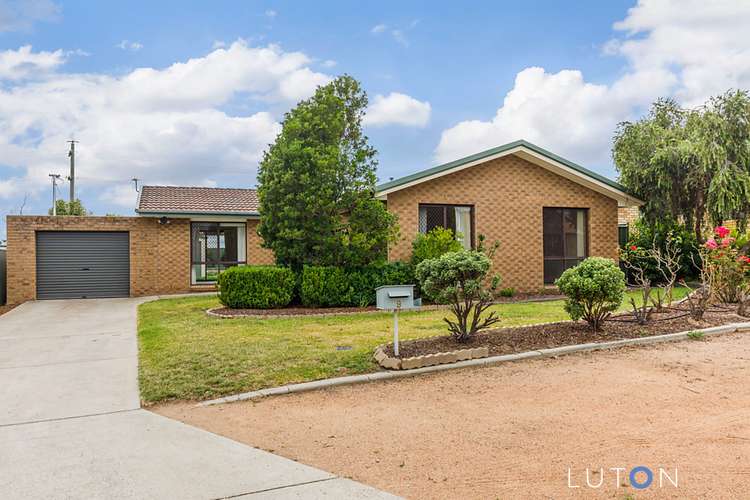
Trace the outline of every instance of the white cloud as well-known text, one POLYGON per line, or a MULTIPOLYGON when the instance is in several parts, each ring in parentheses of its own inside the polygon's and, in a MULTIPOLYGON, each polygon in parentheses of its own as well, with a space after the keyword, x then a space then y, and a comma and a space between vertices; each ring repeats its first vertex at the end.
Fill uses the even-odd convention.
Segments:
POLYGON ((626 18, 614 25, 615 29, 625 33, 625 38, 615 42, 616 52, 624 56, 630 63, 634 72, 671 72, 679 79, 673 93, 688 105, 701 104, 708 96, 723 92, 729 88, 747 88, 750 84, 750 40, 747 35, 750 22, 750 2, 723 0, 708 2, 697 0, 673 0, 669 2, 640 1, 638 5, 630 9, 626 18))
POLYGON ((268 17, 273 19, 274 18, 277 16, 277 11, 270 9, 269 9, 265 11, 265 15, 268 17))
MULTIPOLYGON (((262 152, 281 130, 276 116, 267 111, 257 111, 244 117, 224 110, 225 105, 236 99, 253 101, 261 108, 287 109, 299 99, 308 97, 319 84, 329 81, 330 76, 310 70, 311 59, 301 52, 286 52, 277 46, 252 47, 238 40, 226 48, 217 49, 204 56, 173 64, 165 68, 139 68, 121 76, 102 74, 68 74, 57 71, 62 56, 44 64, 24 65, 24 80, 13 80, 20 71, 15 63, 2 66, 7 85, 0 85, 0 163, 14 170, 15 174, 0 180, 0 198, 14 198, 26 192, 38 194, 48 189, 48 172, 65 173, 67 169, 66 142, 73 133, 80 142, 77 152, 78 187, 84 200, 96 197, 130 208, 133 202, 131 178, 137 177, 146 183, 205 185, 227 175, 247 176, 247 186, 252 183, 262 152)), ((23 60, 49 61, 48 53, 24 52, 23 60)), ((0 62, 17 56, 0 53, 0 62)))
POLYGON ((123 40, 115 47, 128 51, 134 51, 132 52, 138 51, 144 47, 141 43, 127 40, 123 40))
POLYGON ((40 76, 52 71, 64 63, 66 59, 66 54, 61 50, 57 50, 53 52, 42 51, 33 53, 31 45, 25 45, 16 50, 8 50, 0 52, 0 80, 17 80, 35 76, 40 76))
POLYGON ((322 62, 321 65, 325 68, 332 68, 336 66, 337 64, 338 63, 334 60, 330 60, 330 59, 322 62))
POLYGON ((425 127, 429 121, 431 112, 431 106, 429 102, 423 102, 403 93, 392 92, 388 96, 376 95, 367 110, 364 120, 365 124, 371 126, 399 125, 415 127, 425 127))
POLYGON ((621 98, 616 92, 604 85, 597 85, 585 82, 581 71, 564 70, 554 74, 547 73, 543 68, 533 67, 522 71, 517 75, 513 89, 507 94, 502 105, 490 121, 475 120, 465 121, 443 132, 436 153, 436 161, 445 162, 522 138, 565 156, 570 155, 579 161, 598 162, 606 160, 611 134, 617 122, 627 116, 630 109, 630 100, 621 98))
POLYGON ((491 119, 463 121, 444 131, 435 152, 435 161, 447 161, 514 140, 523 138, 580 162, 596 166, 610 164, 611 138, 617 123, 640 115, 653 100, 662 96, 674 96, 687 106, 694 106, 729 88, 750 88, 750 39, 745 35, 750 21, 750 3, 729 1, 707 2, 694 0, 654 2, 643 0, 627 12, 625 19, 615 24, 614 29, 621 35, 605 43, 602 49, 603 55, 623 57, 624 63, 620 77, 607 86, 585 81, 583 74, 575 69, 549 73, 542 68, 526 68, 517 75, 513 88, 506 94, 502 105, 491 119))
POLYGON ((415 28, 419 23, 419 19, 414 19, 404 28, 399 28, 397 27, 389 30, 389 26, 385 24, 378 24, 372 27, 370 31, 373 34, 378 35, 387 31, 389 31, 393 40, 404 47, 408 47, 410 43, 406 35, 407 32, 415 28))
POLYGON ((401 45, 405 47, 409 47, 409 42, 405 35, 403 31, 398 29, 394 29, 391 33, 395 41, 401 45))
POLYGON ((106 188, 99 197, 100 200, 110 202, 121 207, 135 207, 137 202, 138 194, 135 189, 134 184, 122 182, 122 183, 106 188))
POLYGON ((59 5, 50 0, 2 0, 0 3, 0 32, 21 31, 29 30, 35 22, 44 21, 55 21, 59 19, 61 10, 59 5))

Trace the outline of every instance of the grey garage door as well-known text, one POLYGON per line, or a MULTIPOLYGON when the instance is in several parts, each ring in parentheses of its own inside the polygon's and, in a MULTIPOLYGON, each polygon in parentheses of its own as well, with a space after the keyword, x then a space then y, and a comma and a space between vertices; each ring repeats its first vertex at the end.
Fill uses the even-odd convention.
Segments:
POLYGON ((92 298, 129 297, 129 234, 125 232, 75 232, 71 231, 51 232, 36 232, 37 299, 92 298))

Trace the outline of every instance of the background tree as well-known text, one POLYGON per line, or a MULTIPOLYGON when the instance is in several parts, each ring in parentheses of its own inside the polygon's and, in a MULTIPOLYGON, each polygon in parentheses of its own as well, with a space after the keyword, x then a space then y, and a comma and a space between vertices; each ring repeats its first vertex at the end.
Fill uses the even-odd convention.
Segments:
MULTIPOLYGON (((56 211, 57 215, 64 215, 81 216, 92 215, 82 204, 80 200, 76 199, 71 202, 66 201, 59 198, 56 202, 56 211)), ((52 215, 53 211, 51 208, 47 211, 49 215, 52 215)))
POLYGON ((369 100, 355 78, 345 75, 324 86, 319 87, 311 98, 303 101, 285 115, 280 133, 261 161, 258 178, 261 222, 258 229, 265 247, 273 250, 278 263, 298 269, 305 265, 360 266, 385 259, 388 241, 395 237, 396 228, 394 216, 388 212, 382 203, 373 199, 376 180, 376 152, 362 131, 361 123, 369 100))
POLYGON ((745 226, 750 208, 750 98, 746 91, 729 91, 724 94, 710 99, 705 105, 693 110, 684 110, 672 99, 660 99, 654 103, 648 115, 639 121, 619 123, 614 139, 613 157, 621 182, 647 203, 642 208, 642 215, 647 222, 654 223, 667 217, 692 227, 697 238, 702 241, 704 225, 708 222, 717 225, 726 219, 736 219, 741 227, 745 226))

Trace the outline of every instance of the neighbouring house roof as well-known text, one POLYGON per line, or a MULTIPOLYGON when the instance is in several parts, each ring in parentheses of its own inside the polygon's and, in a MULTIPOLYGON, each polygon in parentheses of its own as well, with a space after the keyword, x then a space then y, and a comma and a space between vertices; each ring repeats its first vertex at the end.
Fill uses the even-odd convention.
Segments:
POLYGON ((258 216, 259 203, 256 189, 193 187, 167 186, 141 186, 136 212, 140 215, 201 215, 205 214, 214 215, 229 215, 258 216))
POLYGON ((376 197, 380 199, 387 199, 387 194, 403 189, 498 158, 509 155, 515 155, 537 165, 617 200, 620 206, 635 206, 642 205, 643 201, 629 194, 624 186, 604 176, 600 175, 524 140, 519 140, 501 146, 484 151, 447 163, 381 184, 376 187, 376 197))

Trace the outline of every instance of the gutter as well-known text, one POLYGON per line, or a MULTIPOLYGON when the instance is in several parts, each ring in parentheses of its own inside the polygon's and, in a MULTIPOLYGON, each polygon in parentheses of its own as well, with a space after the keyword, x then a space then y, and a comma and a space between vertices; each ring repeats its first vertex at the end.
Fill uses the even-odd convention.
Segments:
POLYGON ((177 210, 167 211, 144 211, 137 209, 135 211, 139 216, 156 217, 180 215, 185 216, 237 216, 258 217, 261 215, 257 212, 236 212, 224 211, 218 212, 212 211, 208 212, 190 211, 181 211, 177 210))

